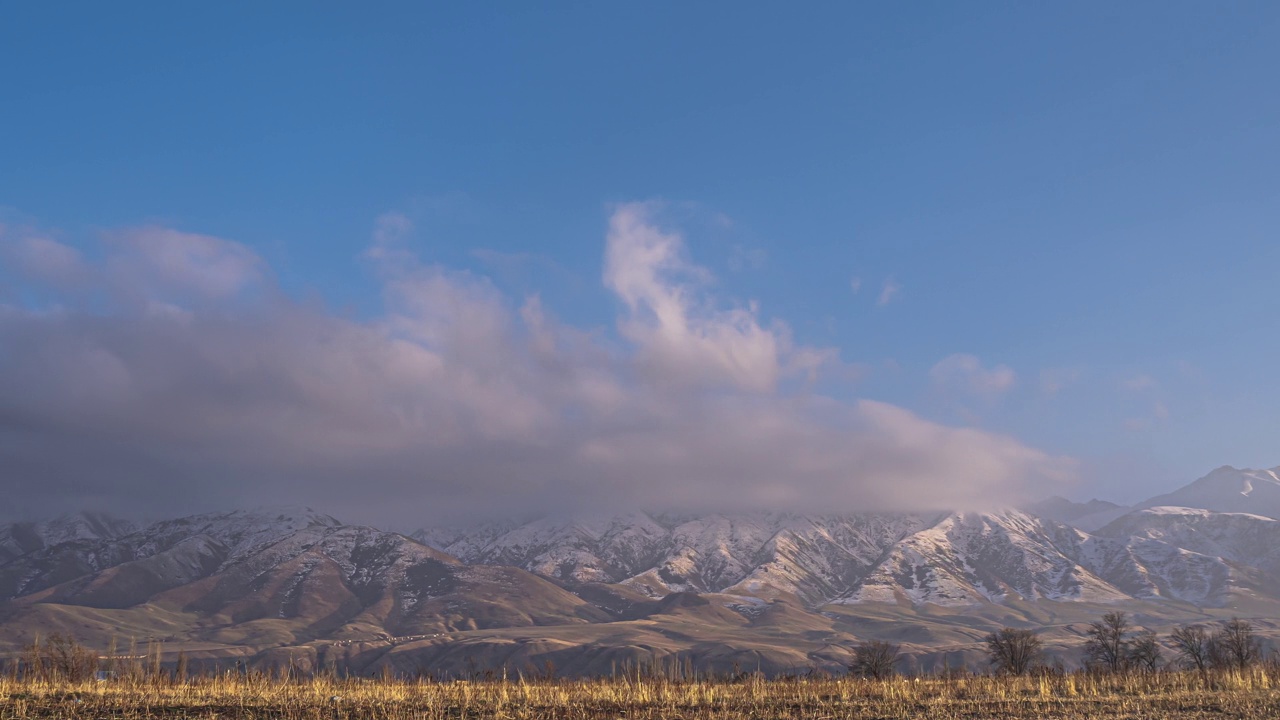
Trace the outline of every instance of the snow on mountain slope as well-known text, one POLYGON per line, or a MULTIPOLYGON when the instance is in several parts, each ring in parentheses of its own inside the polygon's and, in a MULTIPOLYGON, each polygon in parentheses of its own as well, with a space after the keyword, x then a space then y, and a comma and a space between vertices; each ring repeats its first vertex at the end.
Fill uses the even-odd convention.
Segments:
POLYGON ((782 593, 795 594, 807 603, 815 605, 847 592, 853 582, 867 574, 896 542, 929 524, 929 520, 916 515, 867 514, 848 516, 796 517, 776 532, 762 548, 761 559, 743 578, 724 591, 728 593, 764 597, 782 593))
POLYGON ((341 525, 337 520, 304 507, 206 514, 159 522, 126 535, 105 538, 81 537, 53 544, 0 565, 0 599, 33 594, 77 579, 87 583, 86 587, 103 588, 107 577, 113 578, 110 603, 128 602, 128 598, 147 595, 165 587, 174 587, 215 572, 289 536, 308 531, 315 535, 341 525), (137 590, 116 596, 120 589, 131 585, 137 590), (86 578, 97 576, 93 583, 86 578))
POLYGON ((618 582, 651 565, 661 556, 668 530, 641 512, 623 516, 570 519, 540 518, 524 523, 482 525, 473 530, 443 529, 425 529, 412 534, 415 539, 472 563, 517 566, 544 576, 579 582, 618 582))
POLYGON ((1221 606, 1228 602, 1232 594, 1250 583, 1227 562, 1218 557, 1200 554, 1154 538, 1089 536, 1080 546, 1079 554, 1080 562, 1115 587, 1134 598, 1145 599, 1163 598, 1188 602, 1203 606, 1221 606))
POLYGON ((659 583, 706 590, 717 585, 721 575, 741 570, 772 531, 753 518, 730 519, 716 516, 688 521, 671 518, 657 519, 642 512, 624 515, 573 519, 541 518, 512 526, 484 525, 472 531, 425 529, 414 534, 415 538, 469 562, 512 565, 543 575, 576 582, 620 582, 649 571, 660 573, 659 583))
POLYGON ((145 557, 168 548, 175 542, 195 536, 204 536, 224 547, 229 561, 233 561, 299 531, 307 530, 317 533, 343 525, 337 519, 306 507, 283 507, 198 515, 156 523, 128 538, 140 557, 145 557))
MULTIPOLYGON (((529 573, 575 588, 588 583, 621 584, 636 596, 662 597, 675 592, 720 593, 753 602, 792 597, 814 609, 826 603, 884 602, 950 605, 1040 600, 1098 602, 1162 598, 1220 607, 1246 596, 1280 598, 1280 521, 1256 514, 1162 505, 1133 511, 1092 533, 1049 518, 1055 514, 1071 522, 1120 509, 1107 503, 1051 500, 1036 513, 1012 510, 922 516, 899 514, 800 515, 779 513, 685 515, 635 513, 570 519, 540 518, 458 529, 430 528, 415 533, 416 540, 370 528, 350 526, 306 508, 206 514, 160 522, 139 530, 91 516, 9 526, 1 532, 0 597, 118 609, 149 601, 243 617, 288 617, 317 611, 338 618, 354 608, 375 626, 404 623, 435 627, 441 613, 453 612, 438 598, 469 588, 480 596, 451 602, 478 608, 487 596, 546 595, 550 617, 591 616, 554 584, 539 585, 529 573)), ((1233 493, 1264 497, 1278 482, 1271 471, 1241 471, 1223 468, 1175 493, 1223 506, 1233 493)), ((503 602, 492 612, 511 621, 520 614, 503 602)))
POLYGON ((1157 507, 1174 507, 1197 508, 1222 512, 1247 513, 1280 519, 1280 467, 1262 470, 1240 469, 1224 465, 1203 477, 1171 493, 1157 496, 1137 505, 1134 509, 1143 509, 1157 507))
POLYGON ((61 516, 51 520, 36 522, 21 522, 0 526, 0 564, 10 561, 31 552, 35 552, 60 543, 75 540, 109 539, 124 536, 136 530, 134 524, 100 513, 83 512, 61 516))
POLYGON ((665 553, 653 569, 640 574, 632 582, 647 588, 658 588, 661 592, 684 591, 715 592, 728 587, 744 577, 759 561, 765 545, 777 532, 778 519, 763 515, 730 516, 710 515, 684 521, 672 528, 665 553))
POLYGON ((1089 536, 1079 530, 1012 510, 993 513, 961 513, 949 515, 935 525, 905 538, 852 592, 837 601, 841 603, 874 602, 909 602, 913 604, 964 605, 1002 601, 1011 596, 1029 600, 1113 602, 1128 596, 1078 562, 1080 546, 1089 536))
POLYGON ((1257 586, 1261 590, 1273 592, 1280 589, 1280 521, 1254 514, 1217 512, 1196 508, 1159 506, 1134 512, 1124 516, 1098 531, 1099 536, 1123 539, 1132 547, 1151 547, 1155 542, 1207 558, 1224 568, 1212 572, 1205 566, 1182 575, 1202 579, 1215 578, 1217 587, 1212 594, 1220 595, 1238 586, 1257 586), (1255 568, 1258 573, 1242 573, 1244 568, 1255 568))
MULTIPOLYGON (((466 561, 514 565, 551 578, 575 582, 621 582, 655 597, 686 590, 768 599, 791 594, 813 608, 826 603, 890 602, 949 605, 1004 602, 1011 599, 1100 602, 1164 598, 1220 607, 1239 593, 1279 594, 1280 559, 1266 549, 1280 546, 1280 522, 1260 517, 1199 511, 1159 509, 1130 513, 1096 534, 1027 512, 956 513, 933 518, 873 513, 837 516, 759 515, 681 517, 638 514, 575 522, 542 520, 469 532, 423 531, 417 535, 450 538, 444 549, 466 561)), ((1089 515, 1118 509, 1097 503, 1074 509, 1089 515)))
POLYGON ((469 562, 511 564, 548 577, 578 582, 623 582, 654 596, 683 591, 722 592, 759 596, 794 594, 809 602, 818 602, 847 590, 898 539, 928 524, 916 515, 870 514, 843 516, 804 516, 777 514, 682 516, 635 513, 585 521, 536 520, 513 527, 485 526, 472 533, 433 529, 420 531, 413 536, 469 562))
POLYGON ((838 602, 899 602, 965 605, 1009 599, 1102 602, 1164 598, 1213 607, 1228 605, 1237 596, 1274 596, 1280 587, 1276 579, 1280 563, 1267 546, 1275 546, 1278 522, 1256 516, 1223 514, 1194 510, 1162 508, 1127 515, 1097 535, 1015 511, 958 514, 904 540, 854 591, 838 602))
POLYGON ((1269 572, 1280 572, 1280 521, 1264 516, 1246 513, 1218 512, 1197 508, 1158 506, 1134 512, 1120 518, 1098 531, 1097 535, 1120 538, 1143 538, 1157 540, 1205 555, 1215 556, 1243 564, 1251 565, 1269 572))
POLYGON ((595 622, 608 619, 608 614, 546 580, 518 568, 464 564, 452 556, 401 535, 368 527, 344 525, 328 516, 300 508, 192 516, 155 524, 121 538, 104 540, 77 539, 28 554, 0 566, 0 599, 23 608, 49 604, 110 610, 144 607, 199 615, 199 637, 217 642, 257 644, 264 637, 299 643, 317 637, 352 639, 498 627, 595 622))

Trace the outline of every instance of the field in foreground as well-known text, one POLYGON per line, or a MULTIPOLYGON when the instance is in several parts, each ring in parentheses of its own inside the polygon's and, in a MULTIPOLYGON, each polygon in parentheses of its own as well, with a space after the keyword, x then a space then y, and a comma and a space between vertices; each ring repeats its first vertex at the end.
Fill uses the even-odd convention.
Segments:
POLYGON ((652 678, 555 681, 414 682, 322 679, 298 681, 234 676, 177 683, 166 681, 59 682, 0 680, 0 719, 53 718, 272 718, 282 720, 361 718, 396 720, 443 718, 574 718, 585 720, 628 718, 799 718, 812 720, 842 718, 1263 718, 1280 716, 1280 671, 1260 668, 1245 672, 1203 676, 1192 673, 1116 676, 1065 675, 1024 678, 971 677, 868 680, 848 678, 718 681, 672 681, 652 678))

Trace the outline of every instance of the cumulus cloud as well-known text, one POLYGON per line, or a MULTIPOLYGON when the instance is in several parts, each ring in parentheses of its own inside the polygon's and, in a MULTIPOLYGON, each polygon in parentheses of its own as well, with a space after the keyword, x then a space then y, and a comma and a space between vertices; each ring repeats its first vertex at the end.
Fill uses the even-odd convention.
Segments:
MULTIPOLYGON (((267 503, 309 503, 355 520, 414 524, 461 514, 643 507, 710 510, 783 509, 801 510, 934 509, 1012 502, 1023 491, 1068 474, 1072 465, 1003 435, 936 424, 889 404, 824 398, 803 381, 837 363, 835 351, 796 344, 784 323, 762 321, 755 305, 726 303, 715 296, 712 274, 689 259, 680 233, 660 223, 661 207, 630 203, 614 209, 606 232, 603 282, 620 304, 616 331, 563 324, 535 296, 513 301, 484 276, 421 262, 403 244, 412 224, 394 213, 378 219, 368 256, 383 290, 383 308, 374 318, 352 319, 292 300, 274 288, 270 267, 250 249, 233 241, 154 227, 109 234, 101 261, 90 263, 74 254, 81 282, 100 289, 94 299, 61 298, 56 308, 0 306, 0 488, 10 514, 45 513, 76 505, 147 515, 267 503)), ((24 272, 21 282, 48 288, 55 278, 38 268, 24 272)))
POLYGON ((1016 381, 1016 373, 1006 365, 997 365, 991 368, 984 368, 979 358, 970 354, 958 353, 949 356, 935 364, 930 371, 930 376, 934 383, 940 387, 982 397, 993 398, 1003 394, 1012 388, 1016 381))
POLYGON ((717 308, 701 291, 710 278, 708 271, 688 261, 680 234, 662 230, 650 220, 653 208, 642 203, 618 207, 609 222, 603 283, 625 303, 626 313, 619 323, 621 334, 634 343, 639 353, 639 361, 650 383, 664 385, 730 385, 744 390, 769 391, 775 387, 791 344, 785 327, 764 328, 759 324, 754 307, 717 308))

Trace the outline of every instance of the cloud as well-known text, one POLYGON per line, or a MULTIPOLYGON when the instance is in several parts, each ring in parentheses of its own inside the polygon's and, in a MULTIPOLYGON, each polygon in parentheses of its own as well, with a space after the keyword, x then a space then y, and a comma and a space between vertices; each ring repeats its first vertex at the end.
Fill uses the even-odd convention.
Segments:
POLYGON ((25 275, 47 283, 58 289, 70 289, 79 285, 87 271, 79 251, 56 241, 36 235, 19 237, 4 245, 3 257, 25 275))
POLYGON ((858 294, 862 287, 862 281, 861 277, 857 276, 853 276, 850 280, 850 289, 854 294, 858 294))
POLYGON ((155 298, 163 295, 214 300, 230 299, 265 280, 266 264, 254 253, 242 245, 213 237, 182 232, 162 227, 148 227, 110 234, 109 241, 115 251, 109 258, 107 268, 113 288, 129 292, 134 290, 152 293, 155 298))
POLYGON ((984 368, 977 357, 969 354, 957 353, 944 358, 932 367, 929 374, 933 382, 940 387, 982 397, 993 398, 1003 394, 1012 388, 1016 381, 1016 373, 1006 365, 998 365, 990 369, 984 368))
POLYGON ((651 221, 655 208, 646 204, 631 204, 618 207, 609 221, 603 283, 624 302, 627 312, 618 324, 622 335, 637 345, 640 364, 651 383, 666 385, 731 385, 744 390, 765 391, 773 389, 783 370, 783 357, 791 352, 789 336, 784 327, 764 328, 758 323, 755 306, 719 308, 703 292, 711 277, 707 270, 691 263, 685 256, 683 241, 678 233, 665 231, 651 221))
MULTIPOLYGON (((642 507, 690 510, 925 510, 1009 502, 1072 473, 1072 462, 1023 445, 1009 436, 931 423, 904 409, 868 400, 842 401, 813 392, 812 378, 839 363, 834 350, 797 344, 785 323, 763 321, 754 304, 725 303, 714 295, 715 277, 689 260, 680 233, 661 224, 661 206, 628 203, 614 209, 607 228, 603 282, 620 304, 616 332, 561 323, 536 296, 512 300, 484 276, 419 261, 404 247, 413 225, 394 213, 378 220, 367 257, 382 289, 382 310, 357 320, 291 299, 275 287, 269 266, 249 248, 232 241, 154 227, 109 234, 101 262, 85 263, 82 281, 99 287, 110 303, 59 296, 56 310, 9 307, 0 311, 0 489, 9 514, 39 514, 77 506, 151 515, 271 503, 309 503, 348 519, 414 525, 457 515, 642 507)), ((52 283, 31 271, 24 283, 52 283)))
POLYGON ((880 292, 877 298, 876 305, 881 307, 886 306, 899 297, 902 289, 900 284, 891 276, 884 281, 880 292))

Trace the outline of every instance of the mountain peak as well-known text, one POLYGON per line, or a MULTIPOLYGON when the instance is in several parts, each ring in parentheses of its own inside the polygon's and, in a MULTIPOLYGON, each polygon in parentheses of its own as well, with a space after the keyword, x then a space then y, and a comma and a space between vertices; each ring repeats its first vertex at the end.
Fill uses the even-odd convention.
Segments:
POLYGON ((1224 465, 1175 491, 1151 498, 1137 505, 1136 510, 1161 506, 1196 508, 1221 512, 1249 513, 1280 519, 1280 469, 1242 469, 1224 465))

